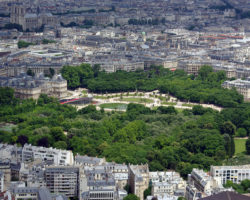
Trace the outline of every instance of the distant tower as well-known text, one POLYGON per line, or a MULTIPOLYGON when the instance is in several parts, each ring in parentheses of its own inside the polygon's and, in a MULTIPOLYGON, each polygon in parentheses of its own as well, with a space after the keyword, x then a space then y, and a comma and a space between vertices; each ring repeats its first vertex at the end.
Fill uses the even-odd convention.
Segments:
POLYGON ((19 2, 12 4, 11 9, 11 20, 10 18, 11 23, 14 23, 22 25, 24 20, 25 11, 25 7, 20 3, 19 2))

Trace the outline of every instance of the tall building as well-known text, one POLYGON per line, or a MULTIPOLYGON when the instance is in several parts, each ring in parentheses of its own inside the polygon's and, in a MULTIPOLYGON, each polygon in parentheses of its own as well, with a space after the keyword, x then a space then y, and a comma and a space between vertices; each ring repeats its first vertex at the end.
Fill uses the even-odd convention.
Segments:
POLYGON ((18 3, 13 3, 11 7, 11 15, 10 22, 14 24, 14 23, 17 24, 22 25, 24 22, 24 16, 26 12, 26 7, 21 3, 16 2, 18 3))
POLYGON ((21 3, 17 2, 15 3, 13 3, 11 7, 11 16, 10 20, 12 24, 13 23, 21 25, 24 31, 32 31, 36 30, 40 28, 44 25, 55 25, 56 23, 56 18, 50 13, 40 13, 38 8, 36 11, 37 12, 32 11, 29 7, 21 3))
POLYGON ((79 197, 80 195, 80 174, 82 173, 80 168, 78 167, 68 167, 64 166, 60 167, 52 166, 51 167, 47 167, 45 171, 45 179, 47 188, 49 189, 51 193, 62 194, 69 198, 70 197, 79 197))
POLYGON ((131 188, 132 193, 139 197, 140 199, 141 200, 145 199, 144 198, 144 191, 148 188, 149 184, 149 173, 148 164, 144 164, 146 165, 129 165, 129 185, 131 188))

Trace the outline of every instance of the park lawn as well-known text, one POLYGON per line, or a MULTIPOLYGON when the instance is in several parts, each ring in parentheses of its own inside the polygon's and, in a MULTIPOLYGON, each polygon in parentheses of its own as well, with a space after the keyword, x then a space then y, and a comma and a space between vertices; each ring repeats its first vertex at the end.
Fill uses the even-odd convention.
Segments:
POLYGON ((173 102, 162 102, 163 105, 171 105, 172 106, 177 105, 177 103, 173 102))
POLYGON ((93 96, 93 98, 98 99, 108 99, 112 98, 119 97, 119 95, 115 95, 111 96, 113 95, 108 96, 104 96, 98 95, 100 96, 96 95, 98 96, 93 96))
POLYGON ((234 139, 235 145, 235 153, 236 155, 242 153, 246 151, 246 145, 245 147, 246 141, 248 139, 244 139, 236 138, 234 139))
POLYGON ((119 103, 103 103, 105 104, 101 104, 100 107, 106 109, 104 108, 110 109, 125 110, 127 109, 127 104, 119 103))
POLYGON ((126 101, 136 103, 153 103, 154 101, 150 99, 144 98, 134 98, 130 97, 132 98, 123 98, 119 100, 122 101, 126 101))
POLYGON ((93 96, 94 99, 108 99, 107 96, 93 96))
POLYGON ((182 103, 182 106, 191 107, 195 106, 191 104, 184 103, 183 105, 182 103))

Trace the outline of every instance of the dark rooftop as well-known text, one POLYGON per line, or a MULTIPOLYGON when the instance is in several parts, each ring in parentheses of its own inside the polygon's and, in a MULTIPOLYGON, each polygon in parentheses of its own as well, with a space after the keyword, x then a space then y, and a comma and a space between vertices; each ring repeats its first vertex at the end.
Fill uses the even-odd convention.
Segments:
POLYGON ((218 194, 217 194, 207 197, 199 199, 200 200, 250 200, 250 197, 235 193, 236 192, 222 192, 218 194))

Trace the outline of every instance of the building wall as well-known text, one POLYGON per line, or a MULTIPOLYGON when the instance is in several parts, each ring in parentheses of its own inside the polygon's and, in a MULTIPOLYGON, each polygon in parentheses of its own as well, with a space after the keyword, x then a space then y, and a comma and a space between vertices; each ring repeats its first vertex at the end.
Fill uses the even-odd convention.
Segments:
POLYGON ((212 166, 210 170, 211 176, 216 177, 220 177, 221 179, 222 184, 224 184, 229 180, 235 183, 239 184, 242 180, 249 179, 250 179, 250 165, 244 165, 240 166, 212 166))
POLYGON ((65 167, 61 167, 60 170, 53 170, 59 167, 48 167, 45 171, 45 178, 47 186, 51 193, 54 193, 63 194, 68 197, 78 197, 79 195, 79 168, 72 168, 74 167, 69 168, 65 167))
POLYGON ((129 184, 131 188, 132 193, 139 197, 140 199, 141 200, 145 199, 144 198, 144 191, 148 188, 149 182, 149 174, 148 165, 146 164, 144 165, 129 165, 129 184))

